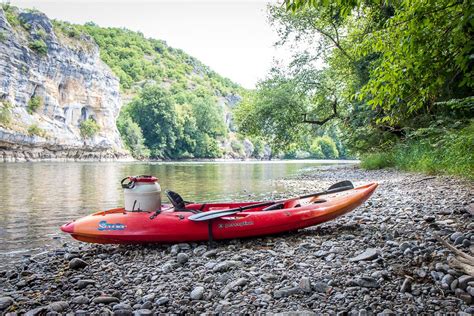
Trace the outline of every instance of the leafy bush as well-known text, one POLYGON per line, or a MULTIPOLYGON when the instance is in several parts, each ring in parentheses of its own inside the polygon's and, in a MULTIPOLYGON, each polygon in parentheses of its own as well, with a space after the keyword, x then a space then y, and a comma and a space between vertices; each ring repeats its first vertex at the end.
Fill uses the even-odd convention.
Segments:
POLYGON ((334 141, 328 136, 321 136, 323 137, 318 137, 314 139, 310 147, 310 152, 312 157, 319 159, 323 158, 330 159, 335 159, 339 157, 339 153, 336 145, 334 141))
POLYGON ((392 153, 384 152, 376 152, 378 153, 373 153, 366 155, 363 156, 361 160, 361 166, 362 168, 370 170, 381 169, 394 166, 393 156, 392 153))
POLYGON ((20 25, 20 21, 19 21, 17 12, 15 12, 15 8, 8 3, 7 2, 3 2, 5 3, 2 3, 2 8, 5 13, 6 18, 9 24, 13 27, 20 25))
POLYGON ((236 140, 232 140, 231 143, 231 147, 234 152, 240 155, 244 155, 244 147, 242 143, 236 140))
POLYGON ((36 124, 33 124, 29 126, 27 131, 30 136, 37 135, 35 136, 46 137, 47 135, 47 133, 36 124))
POLYGON ((9 125, 11 121, 11 105, 10 103, 6 101, 2 101, 1 103, 0 101, 0 125, 6 126, 10 126, 9 125))
POLYGON ((0 42, 5 42, 7 40, 7 36, 6 32, 2 31, 0 31, 0 42))
POLYGON ((99 125, 97 123, 94 119, 90 118, 85 120, 80 123, 80 133, 83 138, 90 138, 97 134, 100 129, 99 125))
POLYGON ((41 97, 37 96, 33 96, 29 101, 27 111, 31 114, 37 111, 43 104, 43 100, 41 97))
POLYGON ((432 130, 429 135, 410 139, 405 142, 400 143, 385 151, 380 153, 373 153, 362 157, 361 167, 368 169, 378 169, 386 167, 395 167, 402 170, 422 172, 436 174, 452 174, 474 179, 474 136, 474 122, 472 122, 461 130, 447 130, 435 132, 432 130))
POLYGON ((46 44, 42 39, 38 39, 31 42, 30 41, 29 48, 41 55, 46 55, 48 51, 48 48, 46 44))
POLYGON ((126 111, 122 110, 117 121, 117 126, 126 147, 131 153, 133 157, 139 159, 148 158, 150 155, 150 150, 145 146, 144 141, 145 141, 143 136, 142 131, 138 124, 134 122, 126 111))

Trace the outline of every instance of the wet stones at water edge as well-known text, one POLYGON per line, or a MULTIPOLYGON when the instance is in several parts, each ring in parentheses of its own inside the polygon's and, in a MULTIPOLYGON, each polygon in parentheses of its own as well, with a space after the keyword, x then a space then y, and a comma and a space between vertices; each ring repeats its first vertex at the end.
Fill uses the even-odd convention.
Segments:
POLYGON ((296 312, 358 315, 441 314, 465 315, 473 312, 474 279, 469 274, 452 264, 453 253, 432 237, 433 231, 459 250, 472 255, 472 246, 465 241, 474 241, 472 216, 465 208, 473 199, 473 186, 456 179, 445 177, 425 181, 423 187, 409 184, 416 180, 416 175, 383 170, 367 172, 351 168, 345 168, 304 175, 279 182, 296 195, 304 189, 310 192, 346 178, 384 182, 369 202, 355 211, 324 225, 286 235, 219 242, 210 250, 205 243, 144 246, 113 246, 81 244, 81 249, 69 245, 33 259, 28 258, 0 272, 0 313, 37 314, 41 313, 81 315, 103 314, 128 315, 173 314, 271 314, 292 311, 296 312), (74 258, 86 263, 71 267, 74 258))

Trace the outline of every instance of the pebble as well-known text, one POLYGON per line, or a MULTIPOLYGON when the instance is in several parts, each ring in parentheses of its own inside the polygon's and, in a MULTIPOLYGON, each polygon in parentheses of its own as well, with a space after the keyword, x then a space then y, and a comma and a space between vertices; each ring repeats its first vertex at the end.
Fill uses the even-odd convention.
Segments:
POLYGON ((407 292, 411 292, 412 279, 408 277, 403 281, 403 282, 400 289, 400 292, 404 293, 407 292))
POLYGON ((69 307, 69 303, 65 301, 56 301, 58 302, 54 302, 49 305, 49 309, 55 312, 61 313, 68 309, 69 307))
POLYGON ((86 267, 88 264, 87 262, 79 258, 73 258, 69 263, 69 268, 74 270, 78 270, 86 267))
POLYGON ((239 265, 239 262, 235 261, 225 261, 217 263, 213 268, 212 267, 213 272, 224 272, 236 267, 239 265))
POLYGON ((120 301, 119 298, 112 296, 100 296, 95 298, 94 297, 93 302, 96 304, 100 304, 100 303, 104 304, 117 303, 120 301))
POLYGON ((185 264, 189 259, 189 256, 185 253, 179 253, 177 256, 177 262, 181 264, 185 264))
POLYGON ((299 282, 299 287, 303 292, 308 293, 312 292, 312 289, 310 279, 307 277, 302 277, 299 282))
POLYGON ((155 301, 155 303, 158 307, 159 306, 167 304, 169 302, 169 298, 165 297, 161 297, 159 298, 155 301))
POLYGON ((190 298, 193 300, 201 300, 204 294, 205 288, 201 286, 198 286, 193 289, 190 294, 190 298))
POLYGON ((2 310, 2 311, 6 309, 14 303, 14 300, 10 297, 0 297, 0 310, 2 310))
POLYGON ((377 249, 373 248, 367 248, 365 251, 354 257, 349 259, 349 261, 354 262, 362 261, 367 260, 372 260, 378 257, 378 253, 377 249))

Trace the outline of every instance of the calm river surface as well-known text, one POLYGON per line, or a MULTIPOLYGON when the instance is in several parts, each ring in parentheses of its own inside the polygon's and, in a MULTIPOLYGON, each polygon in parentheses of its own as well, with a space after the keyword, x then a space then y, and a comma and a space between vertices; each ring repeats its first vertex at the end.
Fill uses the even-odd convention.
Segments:
MULTIPOLYGON (((187 200, 204 201, 231 200, 253 200, 270 196, 272 192, 284 192, 285 188, 274 180, 290 176, 329 163, 318 161, 280 161, 275 162, 197 162, 163 163, 78 162, 62 163, 45 162, 25 163, 0 163, 1 186, 0 191, 0 267, 8 265, 24 256, 35 254, 67 242, 76 242, 59 231, 59 226, 70 220, 89 214, 97 210, 103 210, 123 205, 123 195, 119 180, 130 175, 150 174, 158 177, 162 190, 170 189, 179 193, 187 200)), ((342 162, 331 162, 337 164, 342 162)))

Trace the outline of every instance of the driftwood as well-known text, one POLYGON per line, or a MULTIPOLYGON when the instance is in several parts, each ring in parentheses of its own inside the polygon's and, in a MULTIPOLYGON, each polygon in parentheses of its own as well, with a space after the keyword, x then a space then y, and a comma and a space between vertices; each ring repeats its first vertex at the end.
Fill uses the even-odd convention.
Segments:
POLYGON ((474 257, 456 248, 443 239, 437 234, 433 233, 434 238, 435 238, 447 248, 451 251, 457 256, 448 260, 448 264, 452 267, 461 270, 466 274, 474 277, 474 257))

